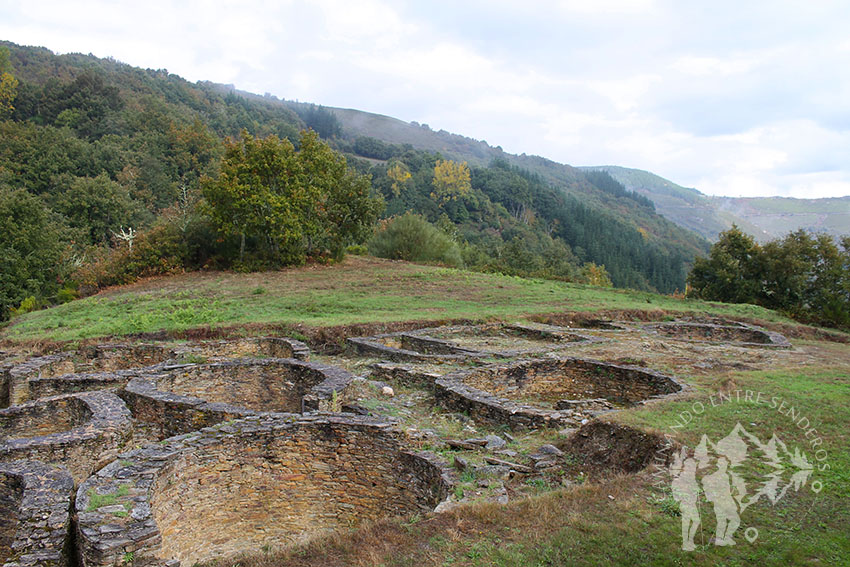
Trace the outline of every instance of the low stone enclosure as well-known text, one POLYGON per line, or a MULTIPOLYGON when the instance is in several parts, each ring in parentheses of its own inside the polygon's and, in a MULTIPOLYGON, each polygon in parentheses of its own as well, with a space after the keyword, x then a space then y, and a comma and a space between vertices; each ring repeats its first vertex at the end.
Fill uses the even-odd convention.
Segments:
POLYGON ((578 334, 559 327, 544 325, 531 326, 516 324, 492 324, 429 328, 411 331, 384 334, 367 337, 354 337, 346 340, 360 354, 396 361, 455 361, 473 358, 501 357, 505 358, 560 350, 578 344, 603 340, 596 337, 578 334))
POLYGON ((383 421, 342 415, 263 414, 209 428, 125 454, 81 485, 77 493, 78 545, 82 567, 121 565, 131 556, 133 565, 186 565, 249 550, 295 542, 330 529, 352 526, 367 519, 430 511, 447 497, 451 482, 445 469, 429 454, 406 451, 402 434, 383 421))
POLYGON ((525 428, 577 426, 602 412, 662 398, 682 391, 683 385, 672 377, 644 368, 607 363, 594 360, 570 357, 564 358, 520 361, 509 364, 494 364, 470 370, 463 370, 445 375, 434 382, 435 397, 439 403, 451 410, 465 412, 475 419, 496 425, 506 425, 512 428, 525 428))
POLYGON ((190 345, 146 344, 109 344, 89 346, 73 351, 32 358, 22 363, 4 368, 0 374, 0 407, 5 407, 48 396, 109 388, 120 387, 139 374, 139 369, 148 368, 170 361, 220 359, 242 356, 290 358, 306 361, 309 357, 309 349, 303 342, 283 337, 256 337, 194 343, 190 345))
POLYGON ((300 341, 284 337, 248 337, 224 340, 199 342, 172 349, 176 357, 201 357, 213 359, 230 358, 255 358, 260 357, 283 358, 292 358, 304 361, 309 359, 310 351, 306 344, 300 341))
POLYGON ((37 461, 18 460, 11 462, 0 462, 0 563, 7 567, 64 567, 70 563, 71 503, 75 483, 66 470, 49 466, 37 461))
POLYGON ((112 460, 125 446, 132 436, 131 414, 122 400, 112 392, 96 391, 48 398, 9 408, 0 411, 0 461, 26 459, 65 464, 78 483, 93 472, 112 460))
POLYGON ((133 379, 118 393, 127 403, 136 419, 148 425, 154 438, 161 439, 195 430, 233 418, 269 411, 297 412, 339 409, 342 405, 346 389, 354 378, 350 373, 337 367, 291 359, 268 358, 264 359, 239 359, 213 363, 165 366, 152 373, 133 379))
POLYGON ((790 342, 781 334, 743 323, 725 324, 686 322, 677 322, 644 324, 643 329, 666 338, 699 342, 716 342, 736 344, 740 346, 781 348, 791 348, 790 342))

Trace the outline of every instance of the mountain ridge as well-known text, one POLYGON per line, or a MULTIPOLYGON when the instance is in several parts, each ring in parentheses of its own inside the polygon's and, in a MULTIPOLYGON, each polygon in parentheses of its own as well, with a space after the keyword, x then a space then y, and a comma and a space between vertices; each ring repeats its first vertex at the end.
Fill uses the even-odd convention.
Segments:
POLYGON ((578 169, 589 171, 605 171, 630 190, 635 191, 651 199, 659 213, 679 225, 694 231, 711 241, 716 240, 719 233, 736 225, 760 242, 777 239, 794 230, 803 229, 816 233, 824 232, 833 236, 850 235, 850 196, 829 198, 807 199, 777 196, 769 197, 731 197, 706 195, 696 189, 683 187, 665 178, 644 170, 608 165, 598 166, 583 166, 578 169))

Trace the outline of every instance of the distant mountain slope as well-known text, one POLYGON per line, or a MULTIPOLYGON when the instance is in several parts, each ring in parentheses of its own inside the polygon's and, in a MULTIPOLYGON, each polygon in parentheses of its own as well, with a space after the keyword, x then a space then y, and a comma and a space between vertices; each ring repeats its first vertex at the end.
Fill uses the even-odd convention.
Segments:
POLYGON ((628 189, 646 196, 653 201, 658 212, 673 222, 694 231, 711 240, 715 240, 718 234, 735 224, 762 242, 784 236, 790 231, 801 229, 838 235, 850 234, 850 197, 815 199, 801 199, 778 197, 740 198, 707 196, 695 189, 682 187, 666 179, 646 171, 615 166, 591 166, 578 169, 606 171, 628 189))
POLYGON ((850 235, 850 196, 838 198, 810 199, 801 199, 778 197, 743 198, 711 197, 711 201, 715 203, 719 214, 744 220, 736 224, 743 227, 746 222, 758 227, 766 237, 773 238, 784 235, 790 230, 805 229, 814 232, 824 232, 834 235, 850 235))
MULTIPOLYGON (((683 249, 692 257, 707 251, 707 243, 700 236, 675 224, 649 208, 636 206, 633 200, 609 193, 592 184, 579 169, 538 156, 522 154, 517 155, 504 152, 500 146, 491 146, 486 142, 451 133, 444 130, 435 131, 428 126, 414 122, 408 123, 391 117, 350 109, 327 107, 340 121, 343 136, 350 138, 367 137, 395 144, 408 144, 416 149, 438 152, 447 158, 466 161, 473 165, 485 166, 498 159, 528 171, 580 200, 586 205, 612 215, 615 219, 641 231, 645 237, 666 245, 683 249)), ((295 110, 300 103, 287 102, 295 110)))
POLYGON ((444 131, 432 131, 429 126, 416 123, 409 123, 387 116, 350 109, 327 108, 334 113, 342 125, 343 133, 349 137, 367 136, 395 144, 409 144, 417 149, 438 152, 448 158, 466 160, 472 165, 487 165, 492 159, 506 156, 500 148, 491 147, 487 143, 444 131))

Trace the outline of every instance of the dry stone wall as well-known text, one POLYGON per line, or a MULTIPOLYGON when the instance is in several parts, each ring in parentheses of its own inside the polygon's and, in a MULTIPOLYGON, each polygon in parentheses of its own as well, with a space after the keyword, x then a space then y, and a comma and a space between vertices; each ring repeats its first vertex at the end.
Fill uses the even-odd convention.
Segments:
POLYGON ((430 457, 406 452, 401 434, 385 422, 349 416, 313 414, 309 416, 264 413, 172 439, 163 446, 152 446, 125 454, 84 483, 77 492, 78 542, 83 567, 118 565, 126 553, 132 553, 134 565, 175 565, 174 559, 185 565, 270 545, 290 543, 330 529, 355 525, 363 520, 433 509, 447 496, 450 482, 445 470, 430 457), (110 505, 92 510, 93 495, 114 495, 110 505))
POLYGON ((364 337, 349 338, 348 342, 358 353, 398 362, 410 361, 431 362, 444 361, 448 362, 491 357, 509 358, 528 354, 557 351, 573 345, 604 340, 599 338, 567 331, 561 328, 547 325, 532 326, 516 324, 488 324, 478 325, 429 328, 364 337), (524 343, 521 348, 512 348, 509 344, 513 342, 520 341, 524 343))
POLYGON ((0 462, 0 562, 6 567, 65 567, 70 564, 71 503, 74 483, 69 473, 62 468, 52 467, 36 461, 20 461, 0 462))
POLYGON ((129 382, 118 394, 126 403, 136 423, 136 440, 160 441, 166 438, 187 433, 233 419, 255 414, 256 412, 243 408, 221 403, 210 403, 198 398, 176 394, 159 390, 154 377, 139 377, 129 382))
POLYGON ((482 356, 482 353, 460 348, 450 344, 446 341, 424 340, 404 332, 400 332, 364 337, 349 337, 346 342, 359 354, 398 362, 413 361, 426 361, 430 362, 451 361, 460 361, 471 358, 482 356))
POLYGON ((303 343, 293 339, 277 337, 258 337, 196 343, 191 345, 159 344, 106 344, 85 346, 76 351, 58 353, 32 358, 22 363, 0 367, 0 408, 48 396, 101 389, 121 387, 146 367, 148 372, 156 371, 158 366, 168 361, 188 358, 219 359, 248 356, 259 357, 292 358, 304 361, 309 358, 309 348, 303 343))
POLYGON ((216 359, 223 358, 252 358, 261 357, 284 358, 293 358, 304 361, 309 359, 310 351, 306 344, 298 340, 282 337, 259 337, 255 338, 243 338, 215 341, 206 341, 182 346, 174 350, 176 357, 204 357, 216 359))
POLYGON ((28 399, 35 400, 52 396, 90 391, 109 389, 121 387, 134 377, 138 376, 140 372, 132 370, 121 370, 113 372, 75 374, 69 374, 47 377, 30 379, 28 383, 28 399))
POLYGON ((643 328, 664 337, 690 341, 735 343, 745 346, 783 348, 790 348, 791 344, 783 335, 754 326, 741 323, 730 325, 707 323, 679 322, 657 323, 644 325, 643 328))
POLYGON ((45 399, 6 409, 0 411, 0 435, 2 439, 0 446, 0 461, 9 461, 21 459, 35 460, 66 465, 77 483, 113 459, 125 446, 132 436, 131 415, 124 402, 112 392, 99 391, 45 399))
POLYGON ((239 359, 206 364, 193 364, 166 366, 151 374, 149 380, 154 382, 158 391, 170 393, 243 408, 254 411, 274 411, 297 412, 322 409, 333 401, 335 391, 339 397, 354 377, 349 373, 337 367, 291 359, 266 358, 262 359, 239 359))
POLYGON ((521 361, 508 364, 497 364, 449 374, 435 381, 435 396, 438 402, 452 410, 467 412, 475 418, 489 423, 528 428, 579 424, 603 411, 611 410, 615 405, 627 406, 679 392, 683 387, 676 379, 647 369, 606 363, 599 361, 571 357, 567 358, 521 361))
POLYGON ((419 346, 419 350, 424 350, 427 345, 443 344, 456 348, 466 349, 481 356, 492 356, 505 358, 555 352, 576 345, 602 341, 603 339, 570 331, 563 328, 550 325, 538 324, 534 326, 518 324, 499 324, 472 325, 421 329, 405 335, 410 344, 419 346))

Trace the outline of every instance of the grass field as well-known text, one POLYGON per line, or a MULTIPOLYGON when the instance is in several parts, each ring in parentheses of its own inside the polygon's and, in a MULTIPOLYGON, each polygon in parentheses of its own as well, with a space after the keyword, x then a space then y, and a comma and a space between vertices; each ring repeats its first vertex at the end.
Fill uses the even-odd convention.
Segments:
POLYGON ((534 314, 569 311, 632 310, 671 310, 780 321, 786 320, 767 310, 749 305, 722 305, 627 290, 604 289, 546 280, 527 279, 351 256, 342 265, 317 266, 254 274, 220 273, 194 273, 155 279, 105 291, 97 295, 19 317, 1 333, 5 339, 69 340, 195 328, 233 326, 257 323, 294 324, 321 326, 413 320, 516 318, 534 314))

